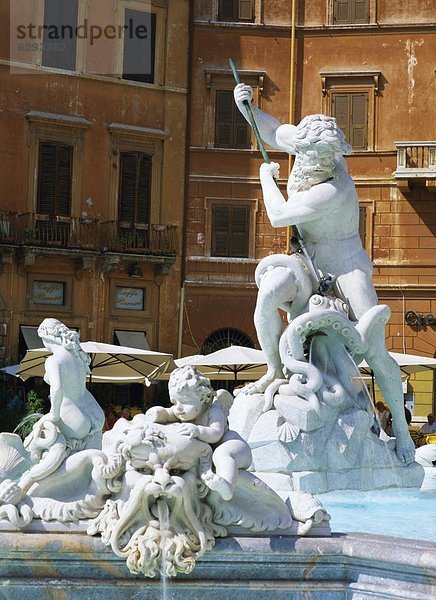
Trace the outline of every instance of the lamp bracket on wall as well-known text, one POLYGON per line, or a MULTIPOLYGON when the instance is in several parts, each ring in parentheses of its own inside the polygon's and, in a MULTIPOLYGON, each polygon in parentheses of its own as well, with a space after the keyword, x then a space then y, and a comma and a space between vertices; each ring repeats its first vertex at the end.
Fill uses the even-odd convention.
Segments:
POLYGON ((412 310, 405 313, 405 321, 407 325, 414 326, 421 326, 436 325, 436 317, 431 314, 424 315, 422 314, 418 314, 412 310))

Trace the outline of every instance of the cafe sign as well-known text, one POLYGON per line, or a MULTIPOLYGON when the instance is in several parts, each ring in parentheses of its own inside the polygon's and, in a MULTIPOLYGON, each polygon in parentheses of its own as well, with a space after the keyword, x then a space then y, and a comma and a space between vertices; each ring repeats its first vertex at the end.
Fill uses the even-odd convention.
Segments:
POLYGON ((144 311, 145 290, 143 288, 121 287, 116 287, 115 304, 115 309, 125 310, 144 311))
POLYGON ((34 304, 64 305, 65 301, 65 282, 43 281, 33 281, 33 300, 34 304))

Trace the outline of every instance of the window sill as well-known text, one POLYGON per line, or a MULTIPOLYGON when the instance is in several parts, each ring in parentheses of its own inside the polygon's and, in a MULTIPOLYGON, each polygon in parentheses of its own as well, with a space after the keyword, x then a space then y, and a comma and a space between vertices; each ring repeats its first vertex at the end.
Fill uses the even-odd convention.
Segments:
POLYGON ((259 262, 257 259, 249 257, 247 258, 225 257, 200 256, 199 256, 192 256, 188 256, 187 261, 198 262, 226 263, 237 263, 252 264, 256 264, 259 262))
POLYGON ((145 83, 124 79, 117 75, 108 76, 110 75, 93 74, 80 71, 71 71, 48 67, 40 65, 9 60, 7 59, 0 59, 0 65, 4 65, 12 69, 21 69, 26 71, 30 71, 41 74, 56 74, 61 76, 72 77, 98 81, 131 87, 147 89, 155 91, 163 91, 187 94, 187 88, 168 85, 164 85, 158 81, 153 84, 145 83))

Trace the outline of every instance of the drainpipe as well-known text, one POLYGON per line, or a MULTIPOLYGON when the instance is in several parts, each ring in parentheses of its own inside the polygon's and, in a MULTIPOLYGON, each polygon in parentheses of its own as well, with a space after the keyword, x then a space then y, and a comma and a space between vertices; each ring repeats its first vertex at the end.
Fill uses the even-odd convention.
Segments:
POLYGON ((184 204, 182 234, 181 278, 180 301, 177 346, 177 357, 181 358, 182 352, 183 324, 185 304, 186 255, 187 237, 186 235, 188 212, 189 184, 190 164, 190 130, 191 90, 192 68, 193 23, 193 9, 191 1, 189 4, 189 22, 188 45, 188 61, 187 88, 188 88, 186 104, 186 130, 185 153, 185 172, 184 195, 184 204))
MULTIPOLYGON (((290 78, 289 83, 290 87, 289 98, 289 123, 294 125, 295 113, 295 49, 296 35, 295 37, 296 29, 296 0, 292 0, 291 11, 291 30, 290 53, 290 78)), ((286 236, 286 253, 291 255, 290 241, 292 234, 292 228, 288 225, 286 236)), ((288 170, 290 174, 293 164, 293 156, 289 154, 288 163, 288 170)))

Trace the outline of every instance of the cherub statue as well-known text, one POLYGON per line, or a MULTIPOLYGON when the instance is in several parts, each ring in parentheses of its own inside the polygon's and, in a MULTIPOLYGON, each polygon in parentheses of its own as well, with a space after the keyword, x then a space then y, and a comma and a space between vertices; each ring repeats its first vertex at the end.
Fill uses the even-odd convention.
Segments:
POLYGON ((153 422, 161 424, 177 424, 177 433, 194 439, 198 442, 204 443, 206 460, 201 461, 200 472, 201 478, 210 490, 217 491, 224 500, 229 500, 233 497, 233 493, 239 469, 247 469, 251 463, 251 452, 247 443, 235 432, 228 429, 227 420, 228 412, 233 398, 226 390, 214 391, 211 386, 209 380, 193 367, 186 366, 175 370, 171 374, 168 387, 170 399, 173 405, 171 408, 153 407, 147 411, 146 418, 153 422), (208 447, 212 459, 208 465, 207 454, 208 447), (215 468, 215 473, 212 469, 212 461, 215 468), (211 451, 211 444, 213 449, 213 455, 211 451))
MULTIPOLYGON (((309 299, 317 290, 318 282, 313 275, 320 272, 325 276, 332 276, 334 283, 332 293, 349 305, 351 321, 357 322, 372 308, 379 304, 372 280, 372 264, 362 245, 359 233, 359 212, 358 197, 343 156, 351 153, 351 148, 347 143, 334 118, 321 115, 306 116, 298 126, 288 124, 282 125, 275 119, 250 104, 261 138, 271 146, 295 156, 295 162, 287 184, 287 200, 274 181, 279 177, 279 164, 266 162, 260 166, 260 178, 266 210, 273 227, 297 226, 307 254, 279 255, 268 257, 260 262, 256 270, 256 280, 259 290, 254 319, 259 342, 267 357, 268 371, 263 378, 247 387, 247 393, 263 393, 271 383, 283 377, 279 348, 279 342, 282 332, 282 324, 278 311, 279 307, 288 312, 290 322, 306 310, 309 299)), ((365 356, 392 414, 393 431, 396 438, 396 452, 400 462, 411 463, 414 459, 414 448, 404 416, 400 368, 390 356, 385 345, 383 327, 379 327, 374 333, 365 356)), ((234 94, 237 107, 247 119, 247 104, 252 100, 252 88, 242 83, 235 87, 234 94)))

